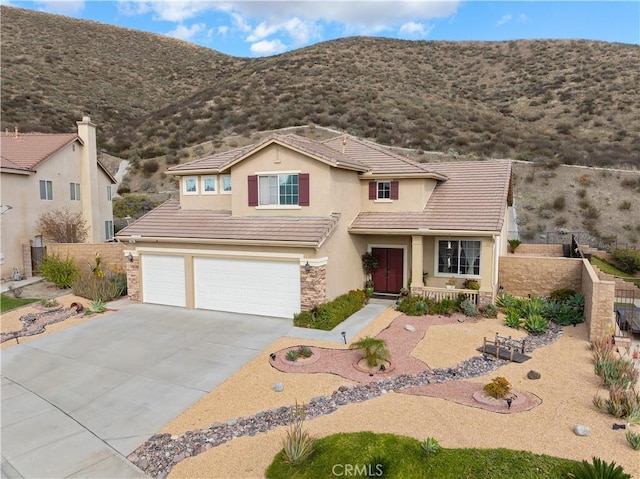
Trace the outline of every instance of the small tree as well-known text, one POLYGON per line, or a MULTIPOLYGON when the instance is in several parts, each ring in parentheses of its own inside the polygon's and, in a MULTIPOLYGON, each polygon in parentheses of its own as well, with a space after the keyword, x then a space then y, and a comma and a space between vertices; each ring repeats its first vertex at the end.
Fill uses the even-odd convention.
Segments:
POLYGON ((367 280, 371 278, 371 274, 377 269, 379 265, 379 261, 377 257, 370 252, 366 252, 361 256, 362 260, 363 270, 367 276, 367 280))
POLYGON ((368 366, 375 367, 381 362, 389 358, 390 357, 390 353, 386 346, 386 341, 384 340, 368 336, 357 341, 351 344, 349 349, 362 349, 363 359, 366 359, 368 366))
POLYGON ((55 243, 78 243, 82 242, 87 238, 88 230, 85 220, 80 212, 76 213, 69 211, 68 206, 56 209, 50 210, 41 214, 37 223, 37 230, 45 239, 55 243))

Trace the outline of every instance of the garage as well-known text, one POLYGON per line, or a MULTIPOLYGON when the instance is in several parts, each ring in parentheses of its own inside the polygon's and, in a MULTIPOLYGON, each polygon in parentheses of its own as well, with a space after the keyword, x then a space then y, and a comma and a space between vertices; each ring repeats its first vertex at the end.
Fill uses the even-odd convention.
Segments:
POLYGON ((298 262, 290 262, 263 260, 195 257, 194 262, 194 278, 195 308, 251 314, 276 317, 292 318, 294 314, 300 311, 300 267, 298 262))
POLYGON ((186 307, 185 279, 185 261, 183 256, 157 255, 143 254, 141 258, 142 282, 143 302, 165 305, 186 307))

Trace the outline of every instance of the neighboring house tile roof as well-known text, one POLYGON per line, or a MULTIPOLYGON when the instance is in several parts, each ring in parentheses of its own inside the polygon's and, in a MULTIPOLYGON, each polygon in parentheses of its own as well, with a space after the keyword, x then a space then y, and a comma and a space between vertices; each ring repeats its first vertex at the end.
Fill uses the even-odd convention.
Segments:
MULTIPOLYGON (((348 135, 344 135, 325 140, 322 144, 344 153, 353 160, 366 166, 371 176, 380 175, 395 175, 440 176, 438 175, 433 175, 434 172, 430 165, 422 164, 405 157, 398 155, 386 150, 381 146, 348 135)), ((443 176, 438 179, 444 179, 443 176)))
MULTIPOLYGON (((0 167, 4 169, 21 170, 28 172, 35 172, 38 165, 48 158, 68 145, 76 141, 83 145, 82 139, 75 133, 51 134, 29 133, 2 133, 0 137, 0 167)), ((114 184, 118 182, 102 163, 98 159, 98 165, 105 173, 114 184)))
POLYGON ((28 170, 34 170, 37 165, 49 157, 69 144, 77 140, 82 143, 78 135, 74 133, 64 134, 52 134, 22 133, 18 134, 2 133, 0 143, 0 150, 4 166, 6 160, 16 165, 19 169, 28 170))
POLYGON ((309 216, 232 216, 229 211, 195 210, 182 210, 178 200, 169 200, 117 233, 117 237, 126 237, 135 236, 161 238, 181 238, 222 240, 229 239, 241 241, 283 241, 292 243, 301 242, 319 245, 331 232, 339 220, 339 215, 333 214, 325 217, 309 216))
POLYGON ((479 161, 429 164, 433 171, 447 176, 448 180, 438 182, 423 212, 399 212, 387 213, 365 212, 359 214, 350 225, 350 231, 356 233, 360 230, 393 229, 500 231, 503 225, 507 205, 511 200, 511 162, 506 160, 479 161))

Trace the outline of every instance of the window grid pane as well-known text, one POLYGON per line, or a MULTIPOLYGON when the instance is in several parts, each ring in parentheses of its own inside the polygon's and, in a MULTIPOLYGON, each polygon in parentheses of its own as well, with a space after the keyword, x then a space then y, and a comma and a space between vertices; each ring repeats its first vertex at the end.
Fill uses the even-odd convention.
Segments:
POLYGON ((390 199, 390 182, 378 182, 377 185, 377 198, 380 199, 390 199))
POLYGON ((438 262, 437 269, 438 273, 450 274, 461 276, 480 276, 480 265, 481 241, 450 240, 438 240, 438 262), (449 242, 451 247, 449 249, 449 242))

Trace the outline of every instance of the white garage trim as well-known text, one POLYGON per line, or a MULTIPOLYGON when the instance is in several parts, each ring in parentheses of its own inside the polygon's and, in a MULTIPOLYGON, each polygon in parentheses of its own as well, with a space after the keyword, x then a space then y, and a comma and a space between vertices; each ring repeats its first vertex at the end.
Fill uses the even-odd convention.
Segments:
POLYGON ((139 247, 135 249, 140 253, 148 253, 171 254, 190 255, 208 257, 250 258, 263 259, 272 259, 276 260, 280 259, 284 261, 295 261, 304 259, 304 255, 302 254, 275 252, 259 252, 247 251, 225 250, 208 250, 196 249, 174 248, 139 247))
POLYGON ((184 256, 160 255, 141 254, 142 299, 144 303, 150 303, 175 306, 186 307, 185 263, 184 256))
POLYGON ((196 308, 278 317, 291 318, 300 311, 300 266, 298 261, 280 261, 207 257, 194 257, 194 291, 196 308))

